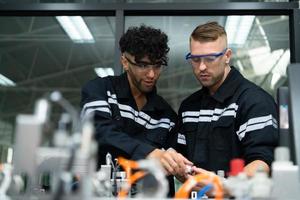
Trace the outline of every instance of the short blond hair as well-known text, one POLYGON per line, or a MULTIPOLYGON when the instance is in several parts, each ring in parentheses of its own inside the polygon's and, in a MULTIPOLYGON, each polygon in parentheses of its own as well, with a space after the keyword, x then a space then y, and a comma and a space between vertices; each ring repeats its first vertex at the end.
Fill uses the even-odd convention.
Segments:
POLYGON ((204 24, 197 26, 193 31, 191 35, 191 38, 196 41, 205 42, 209 42, 217 40, 220 37, 224 36, 226 39, 227 42, 227 35, 225 30, 224 27, 223 27, 216 22, 214 21, 212 22, 208 22, 204 24))

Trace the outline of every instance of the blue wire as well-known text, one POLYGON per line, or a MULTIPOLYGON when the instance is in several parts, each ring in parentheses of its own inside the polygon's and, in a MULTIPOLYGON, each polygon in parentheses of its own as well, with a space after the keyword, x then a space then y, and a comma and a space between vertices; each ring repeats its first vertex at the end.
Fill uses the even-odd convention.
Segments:
POLYGON ((71 188, 73 188, 73 187, 78 185, 79 183, 79 181, 75 181, 71 183, 71 188))
POLYGON ((198 191, 197 195, 197 199, 201 199, 205 194, 207 192, 212 189, 213 185, 212 187, 212 184, 207 184, 207 185, 202 188, 202 189, 198 191))

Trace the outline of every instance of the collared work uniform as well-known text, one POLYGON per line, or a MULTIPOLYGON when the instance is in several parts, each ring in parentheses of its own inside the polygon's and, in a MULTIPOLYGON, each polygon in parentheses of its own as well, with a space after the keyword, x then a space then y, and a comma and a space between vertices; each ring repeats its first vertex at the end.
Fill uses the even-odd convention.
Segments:
POLYGON ((269 166, 273 160, 273 151, 278 142, 278 128, 277 119, 278 117, 276 104, 271 96, 263 90, 243 77, 233 66, 231 70, 223 83, 219 88, 214 95, 210 95, 208 89, 204 87, 184 100, 179 109, 179 114, 180 128, 177 141, 179 145, 178 150, 185 154, 196 166, 212 171, 222 170, 229 171, 229 163, 232 158, 243 158, 247 164, 257 159, 265 161, 269 166))
POLYGON ((132 95, 126 72, 120 76, 113 76, 102 78, 97 78, 87 83, 82 90, 82 99, 81 104, 83 117, 92 113, 94 113, 96 132, 96 139, 99 145, 99 163, 105 163, 105 156, 107 152, 111 153, 114 158, 122 156, 128 159, 136 160, 143 159, 152 151, 156 148, 160 149, 162 148, 166 149, 176 142, 176 137, 175 124, 177 115, 164 99, 157 94, 155 89, 147 95, 147 104, 139 111, 132 95))

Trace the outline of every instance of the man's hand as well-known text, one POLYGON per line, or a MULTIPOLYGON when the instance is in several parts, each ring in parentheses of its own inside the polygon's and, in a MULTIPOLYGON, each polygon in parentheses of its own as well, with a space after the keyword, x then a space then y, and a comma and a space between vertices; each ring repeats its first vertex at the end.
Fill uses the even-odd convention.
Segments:
POLYGON ((186 166, 188 165, 192 166, 194 164, 191 162, 182 155, 183 154, 178 153, 173 149, 169 149, 166 151, 158 149, 154 149, 150 154, 148 154, 147 158, 154 158, 158 159, 165 170, 166 170, 168 176, 169 175, 174 175, 178 174, 182 176, 185 174, 186 174, 186 166))
MULTIPOLYGON (((212 178, 216 175, 212 172, 205 170, 201 168, 197 168, 196 166, 193 166, 192 169, 193 172, 192 175, 203 174, 210 174, 212 178)), ((204 179, 204 180, 196 185, 192 188, 192 191, 197 191, 197 192, 201 190, 204 187, 209 184, 211 184, 212 180, 210 180, 204 179)), ((213 188, 205 194, 208 195, 206 196, 213 197, 214 195, 214 188, 213 188)), ((190 174, 189 176, 191 176, 190 174)))
POLYGON ((255 160, 251 162, 244 167, 244 171, 248 177, 250 177, 254 176, 254 175, 259 167, 262 167, 265 172, 268 173, 270 172, 270 168, 269 168, 268 164, 261 160, 255 160))

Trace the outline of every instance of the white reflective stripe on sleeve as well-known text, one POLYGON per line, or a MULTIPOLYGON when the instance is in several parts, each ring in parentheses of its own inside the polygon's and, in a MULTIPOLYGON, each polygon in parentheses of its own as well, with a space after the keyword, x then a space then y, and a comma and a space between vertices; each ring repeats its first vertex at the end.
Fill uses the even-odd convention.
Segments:
POLYGON ((168 124, 161 123, 161 124, 152 125, 150 124, 146 124, 146 128, 149 129, 153 129, 161 127, 159 128, 165 128, 170 130, 171 127, 172 129, 172 125, 168 125, 168 124))
POLYGON ((236 132, 239 138, 239 140, 242 140, 245 136, 247 132, 258 130, 262 129, 268 126, 273 126, 274 128, 278 128, 277 121, 271 114, 270 115, 259 117, 249 119, 248 121, 240 126, 239 131, 236 132))
POLYGON ((85 115, 87 115, 91 113, 92 112, 98 111, 103 112, 109 113, 111 116, 111 110, 109 108, 105 107, 100 107, 96 108, 90 108, 86 109, 86 110, 84 114, 85 115))
MULTIPOLYGON (((237 132, 237 134, 239 134, 246 130, 248 126, 253 125, 251 124, 263 123, 268 121, 271 120, 273 121, 273 117, 270 113, 270 115, 259 117, 249 119, 246 123, 242 124, 237 132)), ((277 122, 275 118, 274 120, 276 121, 274 121, 277 125, 277 122)))
POLYGON ((89 115, 94 114, 95 111, 98 111, 108 113, 111 117, 111 112, 110 108, 106 107, 98 107, 94 108, 88 108, 84 110, 83 109, 80 116, 81 120, 83 120, 89 116, 89 115))
POLYGON ((108 103, 112 104, 116 104, 119 107, 121 116, 126 118, 134 120, 134 121, 148 129, 153 129, 161 127, 161 128, 165 128, 170 130, 175 126, 175 122, 171 122, 171 120, 167 118, 163 118, 158 120, 152 118, 147 114, 141 111, 137 111, 133 108, 131 106, 118 103, 116 94, 113 94, 109 91, 107 91, 108 99, 108 103))
POLYGON ((81 112, 81 117, 82 119, 86 117, 92 113, 96 111, 98 111, 108 113, 111 115, 111 112, 110 107, 107 101, 103 100, 99 100, 95 101, 89 102, 85 104, 84 104, 83 108, 81 112))
POLYGON ((170 121, 171 120, 167 118, 163 118, 158 120, 152 118, 147 114, 141 111, 137 111, 131 107, 127 105, 119 104, 118 102, 119 109, 120 107, 121 112, 124 111, 127 111, 125 112, 124 112, 124 116, 124 117, 129 118, 134 120, 138 123, 144 126, 148 129, 153 129, 159 127, 170 129, 175 125, 175 123, 170 121), (125 114, 126 113, 131 113, 131 115, 127 114, 125 114))
POLYGON ((177 142, 178 144, 182 144, 186 145, 186 140, 185 135, 178 133, 178 137, 177 142))
POLYGON ((95 101, 89 102, 85 104, 84 103, 83 110, 87 108, 88 107, 104 106, 109 106, 108 102, 104 100, 97 100, 99 101, 95 101))

